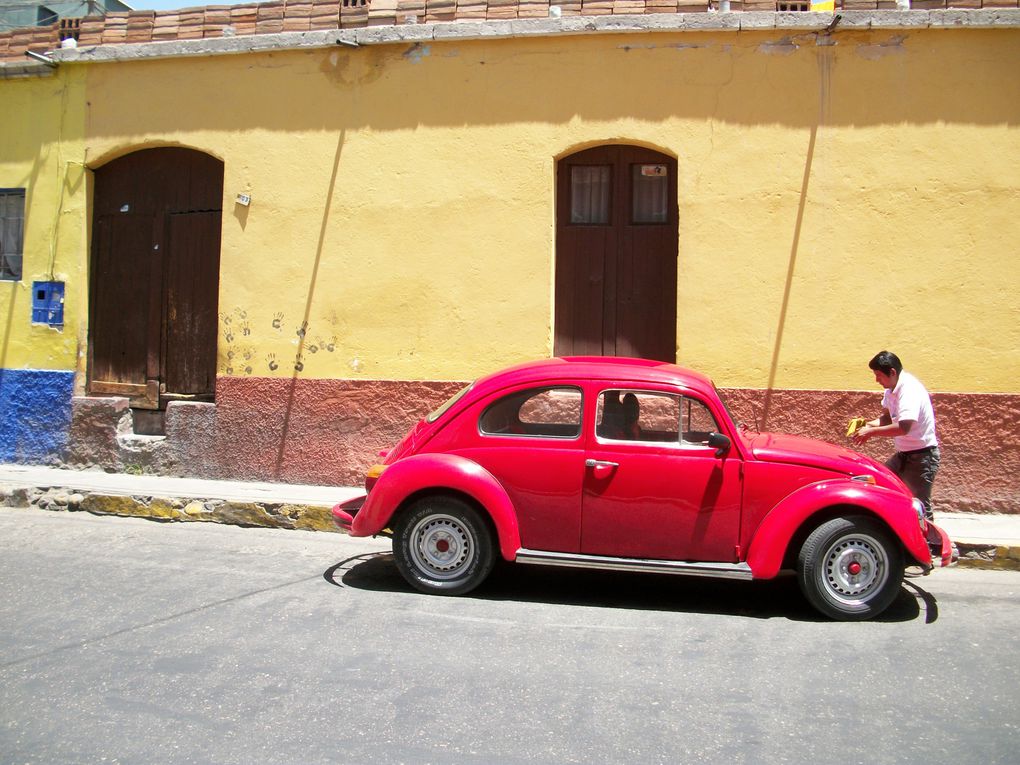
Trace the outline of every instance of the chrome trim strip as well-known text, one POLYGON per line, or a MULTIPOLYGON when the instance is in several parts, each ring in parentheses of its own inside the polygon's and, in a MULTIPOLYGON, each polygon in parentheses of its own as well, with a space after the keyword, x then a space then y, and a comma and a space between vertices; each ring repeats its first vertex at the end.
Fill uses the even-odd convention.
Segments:
POLYGON ((753 579, 753 574, 747 563, 697 562, 626 558, 532 550, 521 548, 516 552, 516 563, 566 567, 643 572, 748 580, 753 579))

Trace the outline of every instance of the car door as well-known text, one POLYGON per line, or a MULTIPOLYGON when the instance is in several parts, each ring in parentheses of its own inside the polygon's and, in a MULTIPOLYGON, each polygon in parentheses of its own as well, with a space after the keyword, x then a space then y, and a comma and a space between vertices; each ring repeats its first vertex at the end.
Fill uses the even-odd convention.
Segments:
POLYGON ((740 513, 741 458, 733 451, 718 457, 715 448, 708 446, 708 436, 719 429, 710 407, 696 397, 667 390, 605 386, 598 390, 597 405, 590 413, 582 503, 581 552, 594 555, 671 560, 725 562, 736 561, 740 513))

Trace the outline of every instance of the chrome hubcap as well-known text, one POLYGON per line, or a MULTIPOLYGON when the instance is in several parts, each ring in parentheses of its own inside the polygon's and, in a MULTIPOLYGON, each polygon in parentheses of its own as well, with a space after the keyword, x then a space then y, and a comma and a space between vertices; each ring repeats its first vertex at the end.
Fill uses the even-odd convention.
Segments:
POLYGON ((840 538, 827 550, 824 559, 823 574, 827 589, 832 597, 848 605, 862 604, 881 589, 889 575, 887 561, 884 550, 877 540, 869 536, 859 534, 840 538))
POLYGON ((447 515, 431 515, 422 520, 412 529, 410 551, 414 562, 419 569, 436 579, 451 579, 457 577, 473 561, 475 554, 475 547, 469 531, 457 519, 447 515))

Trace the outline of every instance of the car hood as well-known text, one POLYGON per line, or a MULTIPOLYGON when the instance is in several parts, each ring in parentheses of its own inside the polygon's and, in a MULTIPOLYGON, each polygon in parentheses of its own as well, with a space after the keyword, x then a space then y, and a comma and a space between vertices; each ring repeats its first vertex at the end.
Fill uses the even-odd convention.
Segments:
POLYGON ((759 434, 747 434, 748 445, 754 458, 762 461, 809 466, 829 470, 848 475, 871 474, 877 477, 886 473, 885 469, 873 459, 847 448, 826 442, 793 435, 773 433, 761 433, 759 434))

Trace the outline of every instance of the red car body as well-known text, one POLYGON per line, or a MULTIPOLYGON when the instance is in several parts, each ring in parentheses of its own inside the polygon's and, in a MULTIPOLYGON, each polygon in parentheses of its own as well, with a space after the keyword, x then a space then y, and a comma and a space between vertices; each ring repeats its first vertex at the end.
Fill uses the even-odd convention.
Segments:
POLYGON ((795 436, 747 431, 733 422, 712 382, 701 374, 669 364, 638 359, 585 357, 552 359, 520 365, 480 379, 417 424, 368 475, 366 498, 336 506, 333 519, 355 537, 395 532, 394 550, 401 572, 422 591, 458 594, 478 586, 491 567, 487 544, 507 561, 753 579, 773 578, 784 568, 800 569, 804 592, 816 607, 836 619, 868 618, 885 609, 898 591, 904 565, 933 566, 932 539, 938 564, 948 565, 951 545, 946 534, 929 523, 907 488, 886 466, 844 447, 795 436))

